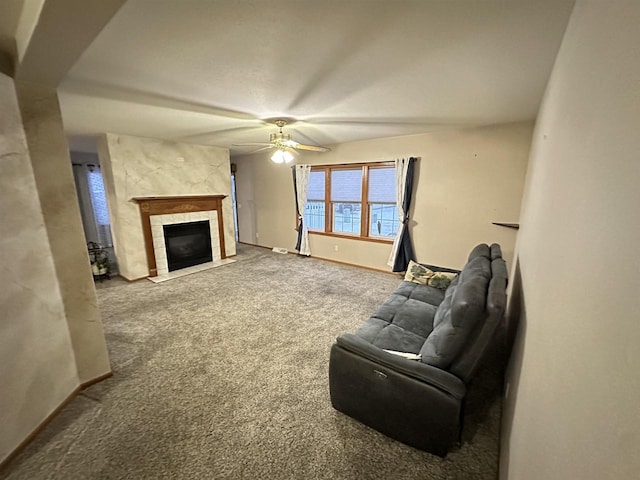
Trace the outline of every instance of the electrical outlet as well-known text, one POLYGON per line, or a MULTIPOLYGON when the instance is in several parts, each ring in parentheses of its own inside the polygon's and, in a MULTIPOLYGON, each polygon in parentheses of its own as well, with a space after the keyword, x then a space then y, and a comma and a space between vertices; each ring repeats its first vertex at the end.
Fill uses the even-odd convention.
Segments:
POLYGON ((334 251, 337 252, 339 251, 339 249, 338 245, 334 245, 334 251))
POLYGON ((259 238, 259 233, 256 233, 255 236, 257 238, 259 238))

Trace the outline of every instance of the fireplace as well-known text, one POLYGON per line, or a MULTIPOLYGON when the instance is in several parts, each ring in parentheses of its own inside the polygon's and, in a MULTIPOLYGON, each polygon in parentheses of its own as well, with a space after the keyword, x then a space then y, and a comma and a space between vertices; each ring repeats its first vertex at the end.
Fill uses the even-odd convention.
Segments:
POLYGON ((172 271, 212 261, 211 235, 210 230, 209 221, 198 221, 196 222, 180 223, 163 225, 164 234, 168 267, 168 271, 172 271))
MULTIPOLYGON (((169 244, 166 240, 165 235, 166 227, 182 226, 194 223, 208 223, 210 238, 207 259, 201 263, 215 262, 226 259, 222 213, 222 201, 226 195, 199 195, 195 196, 163 197, 138 197, 131 199, 139 204, 149 271, 149 277, 164 276, 169 272, 195 265, 196 263, 184 263, 180 266, 169 267, 169 244)), ((173 250, 179 257, 188 239, 181 238, 171 241, 173 250)), ((188 249, 198 250, 193 257, 199 257, 198 264, 203 257, 203 237, 188 249)))

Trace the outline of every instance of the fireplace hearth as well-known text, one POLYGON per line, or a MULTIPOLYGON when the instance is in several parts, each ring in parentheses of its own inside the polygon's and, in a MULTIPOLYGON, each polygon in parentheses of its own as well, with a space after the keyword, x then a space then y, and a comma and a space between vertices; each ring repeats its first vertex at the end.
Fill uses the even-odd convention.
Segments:
POLYGON ((168 267, 169 272, 212 261, 211 235, 210 230, 209 221, 192 222, 172 224, 163 226, 168 267))

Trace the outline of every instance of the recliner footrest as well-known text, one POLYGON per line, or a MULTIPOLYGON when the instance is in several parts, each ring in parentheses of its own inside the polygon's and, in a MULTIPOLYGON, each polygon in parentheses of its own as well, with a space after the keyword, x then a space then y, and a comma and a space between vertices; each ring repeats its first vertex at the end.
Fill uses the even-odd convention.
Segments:
POLYGON ((333 407, 386 435, 416 448, 442 456, 459 440, 460 430, 461 400, 434 386, 425 383, 356 354, 334 344, 331 350, 330 369, 330 393, 333 407))

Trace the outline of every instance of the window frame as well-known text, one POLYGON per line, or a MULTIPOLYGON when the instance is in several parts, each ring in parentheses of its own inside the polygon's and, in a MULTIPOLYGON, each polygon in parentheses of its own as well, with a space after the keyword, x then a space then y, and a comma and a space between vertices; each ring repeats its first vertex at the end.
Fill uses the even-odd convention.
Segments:
MULTIPOLYGON (((370 236, 369 223, 371 208, 371 204, 380 204, 380 202, 369 202, 368 198, 369 186, 369 173, 370 169, 381 168, 395 168, 395 162, 391 161, 378 162, 335 164, 311 165, 311 171, 324 171, 325 177, 325 194, 324 198, 325 210, 325 231, 308 229, 309 234, 332 237, 352 239, 377 243, 393 244, 395 238, 386 238, 379 236, 370 236), (345 203, 343 202, 331 202, 331 174, 332 170, 361 170, 362 174, 362 183, 360 203, 361 207, 360 230, 360 234, 352 234, 341 232, 337 233, 333 231, 334 203, 345 203)), ((312 200, 317 202, 320 200, 312 200)))

